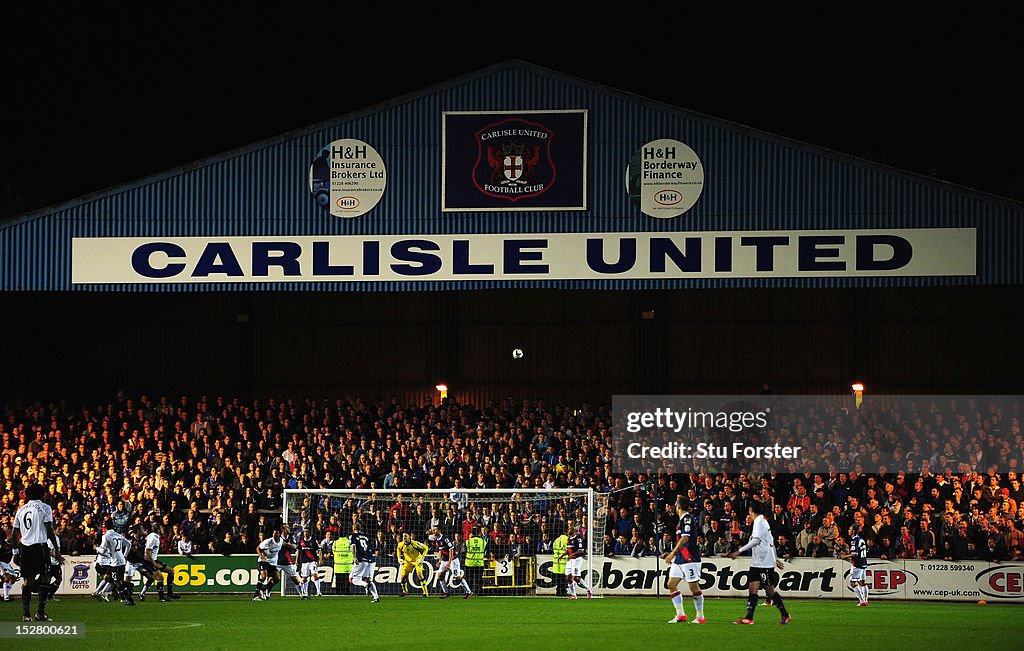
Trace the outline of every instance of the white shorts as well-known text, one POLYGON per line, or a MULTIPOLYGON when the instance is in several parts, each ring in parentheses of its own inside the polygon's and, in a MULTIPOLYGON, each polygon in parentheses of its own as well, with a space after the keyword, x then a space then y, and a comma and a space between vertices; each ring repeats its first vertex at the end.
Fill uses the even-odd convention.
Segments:
POLYGON ((852 567, 850 573, 850 582, 862 582, 866 580, 866 568, 862 568, 852 567))
POLYGON ((373 577, 374 562, 354 562, 350 571, 350 577, 360 577, 366 579, 373 577))
POLYGON ((297 575, 294 565, 275 565, 274 567, 278 572, 290 577, 296 577, 297 575))
POLYGON ((454 578, 460 578, 464 573, 461 568, 461 563, 459 557, 455 557, 450 560, 440 562, 438 568, 438 574, 443 573, 447 570, 449 570, 454 578))
POLYGON ((125 574, 124 576, 125 580, 132 580, 138 569, 139 564, 127 563, 125 567, 125 574))
POLYGON ((0 562, 0 575, 5 576, 12 576, 16 577, 20 576, 19 571, 9 564, 4 562, 0 562))
POLYGON ((669 575, 670 578, 678 578, 690 583, 699 583, 700 577, 701 563, 696 562, 681 564, 673 563, 670 568, 669 575))
POLYGON ((306 562, 301 565, 299 573, 303 577, 318 576, 319 568, 317 562, 306 562))
POLYGON ((584 559, 580 556, 579 558, 571 559, 566 562, 565 569, 565 576, 582 576, 582 567, 584 559))

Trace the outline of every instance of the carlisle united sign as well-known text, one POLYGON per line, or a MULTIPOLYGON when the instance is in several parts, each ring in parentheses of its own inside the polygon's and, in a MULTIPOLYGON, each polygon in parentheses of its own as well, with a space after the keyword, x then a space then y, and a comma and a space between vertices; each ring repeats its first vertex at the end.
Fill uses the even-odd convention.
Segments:
POLYGON ((447 234, 337 236, 113 238, 75 238, 72 242, 72 284, 220 283, 402 281, 479 281, 512 280, 548 281, 625 279, 638 280, 683 279, 858 277, 899 276, 976 276, 976 229, 902 229, 897 230, 611 233, 447 234))

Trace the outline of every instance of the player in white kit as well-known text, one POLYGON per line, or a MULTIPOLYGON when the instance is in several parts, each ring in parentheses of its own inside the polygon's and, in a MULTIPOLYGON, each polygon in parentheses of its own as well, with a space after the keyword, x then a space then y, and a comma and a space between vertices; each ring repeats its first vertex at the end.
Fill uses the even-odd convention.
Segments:
POLYGON ((127 562, 126 555, 130 547, 130 542, 114 529, 114 521, 108 517, 104 524, 104 531, 100 544, 96 549, 97 556, 96 563, 97 572, 101 574, 103 579, 93 596, 98 599, 108 600, 105 594, 113 589, 126 606, 135 606, 131 593, 131 586, 125 582, 124 576, 127 562))
MULTIPOLYGON (((31 595, 33 591, 38 592, 39 598, 37 610, 34 617, 36 621, 51 621, 45 611, 45 604, 49 593, 48 578, 51 565, 50 560, 51 555, 46 541, 54 543, 55 548, 59 550, 53 527, 53 517, 51 507, 42 501, 46 490, 39 484, 33 484, 25 489, 26 503, 18 509, 8 541, 13 547, 17 542, 23 583, 22 589, 23 621, 31 621, 31 595)), ((63 558, 57 550, 56 555, 57 560, 62 562, 63 558)))
POLYGON ((784 565, 777 557, 775 549, 774 538, 767 520, 763 515, 764 505, 758 500, 750 503, 749 512, 753 522, 751 537, 747 543, 737 550, 729 554, 730 558, 734 559, 742 552, 750 550, 752 559, 749 574, 747 609, 746 616, 733 622, 737 624, 750 625, 754 624, 754 612, 758 603, 758 590, 762 585, 772 604, 778 608, 781 615, 780 624, 785 625, 790 623, 791 619, 781 594, 775 590, 778 576, 774 568, 782 569, 784 565))
POLYGON ((152 576, 143 587, 140 593, 140 598, 144 596, 155 580, 160 602, 180 599, 180 596, 173 594, 173 569, 165 563, 159 559, 161 543, 159 535, 156 531, 154 524, 150 521, 144 525, 146 536, 143 543, 145 559, 154 567, 155 571, 152 576), (164 574, 168 576, 166 583, 167 595, 164 595, 164 574))
POLYGON ((256 590, 253 600, 268 600, 271 591, 280 578, 282 573, 288 576, 297 587, 300 583, 294 566, 287 555, 297 549, 294 545, 284 540, 282 534, 288 531, 281 528, 274 528, 271 537, 261 542, 257 548, 261 578, 257 583, 256 590))

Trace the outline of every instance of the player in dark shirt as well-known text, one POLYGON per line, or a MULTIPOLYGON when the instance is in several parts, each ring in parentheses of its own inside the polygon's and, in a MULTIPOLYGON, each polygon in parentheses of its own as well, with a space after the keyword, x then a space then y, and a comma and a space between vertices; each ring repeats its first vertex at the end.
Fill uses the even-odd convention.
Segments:
POLYGON ((373 549, 373 543, 370 538, 366 533, 359 531, 357 526, 349 536, 350 544, 353 549, 353 557, 356 562, 375 562, 375 557, 373 549))
POLYGON ((13 557, 13 547, 8 540, 6 533, 0 530, 0 576, 3 580, 3 601, 11 601, 10 592, 14 583, 19 576, 18 571, 11 565, 13 557))
POLYGON ((849 576, 850 587, 855 593, 858 599, 858 606, 868 606, 869 589, 866 583, 866 574, 868 563, 868 551, 866 541, 860 536, 861 528, 859 524, 854 523, 849 528, 848 532, 851 538, 849 550, 840 554, 840 558, 851 561, 851 568, 849 576))
POLYGON ((581 537, 577 532, 567 538, 567 554, 570 559, 579 558, 586 558, 586 543, 582 536, 581 537))
POLYGON ((587 544, 585 538, 579 534, 583 527, 576 528, 570 523, 566 548, 567 561, 565 570, 568 584, 569 599, 577 599, 575 586, 578 585, 586 590, 588 599, 592 598, 593 594, 589 585, 582 577, 582 567, 587 555, 587 544))
POLYGON ((454 543, 448 536, 442 533, 440 527, 435 527, 431 533, 435 547, 435 552, 438 558, 438 579, 443 593, 441 598, 449 598, 449 576, 460 581, 460 586, 464 591, 464 598, 468 598, 472 594, 461 567, 461 563, 454 543))
POLYGON ((297 549, 296 553, 300 579, 299 590, 303 600, 307 600, 309 596, 309 583, 313 582, 316 589, 317 596, 322 596, 317 556, 318 548, 307 529, 302 532, 297 544, 297 549))
POLYGON ((703 607, 704 598, 699 587, 701 564, 701 557, 697 540, 699 529, 697 519, 690 509, 689 499, 679 495, 676 502, 676 511, 679 518, 676 531, 677 541, 672 550, 662 555, 662 560, 669 560, 671 564, 667 586, 677 615, 669 623, 679 623, 688 621, 683 606, 683 596, 677 588, 680 581, 684 580, 688 583, 696 609, 696 616, 694 623, 705 624, 703 607))
POLYGON ((379 595, 373 577, 375 559, 374 548, 374 543, 367 534, 361 531, 360 523, 356 522, 352 524, 352 531, 349 536, 354 562, 349 577, 349 582, 354 585, 364 587, 367 593, 372 595, 372 603, 379 603, 379 595))
MULTIPOLYGON (((128 591, 132 591, 132 578, 137 571, 144 580, 143 586, 147 587, 155 581, 158 571, 154 564, 145 557, 145 542, 138 534, 138 530, 132 529, 128 533, 131 546, 126 556, 127 565, 126 580, 128 591)), ((159 589, 160 601, 165 602, 171 600, 164 597, 162 585, 159 589)), ((139 593, 140 601, 145 601, 145 590, 139 593)))

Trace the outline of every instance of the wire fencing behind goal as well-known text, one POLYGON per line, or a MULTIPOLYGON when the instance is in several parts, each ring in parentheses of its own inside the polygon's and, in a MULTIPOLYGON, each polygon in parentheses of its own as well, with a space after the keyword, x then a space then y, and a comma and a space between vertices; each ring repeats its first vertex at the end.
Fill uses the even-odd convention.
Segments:
MULTIPOLYGON (((320 550, 319 573, 324 594, 364 594, 363 590, 348 583, 353 561, 347 543, 355 522, 373 542, 376 565, 372 575, 382 596, 400 592, 397 547, 404 533, 430 547, 423 563, 408 578, 411 596, 421 595, 421 583, 426 583, 430 594, 440 594, 435 528, 454 543, 464 575, 475 595, 536 595, 538 587, 564 593, 564 558, 559 559, 559 545, 563 547, 570 527, 580 527, 588 550, 583 565, 587 577, 592 576, 591 557, 603 555, 603 531, 607 515, 608 497, 589 490, 565 489, 501 489, 449 491, 399 490, 340 490, 288 489, 284 494, 283 521, 290 529, 289 540, 296 541, 301 532, 307 532, 320 550)), ((285 582, 285 594, 297 594, 296 585, 285 582)), ((449 575, 448 585, 453 588, 461 583, 460 578, 449 575)))

